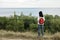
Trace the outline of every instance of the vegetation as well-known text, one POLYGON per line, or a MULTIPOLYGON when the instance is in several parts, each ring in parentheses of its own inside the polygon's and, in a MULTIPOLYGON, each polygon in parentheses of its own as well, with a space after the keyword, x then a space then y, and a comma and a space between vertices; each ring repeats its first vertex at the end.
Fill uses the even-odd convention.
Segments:
MULTIPOLYGON (((37 40, 38 38, 37 37, 37 33, 31 32, 18 32, 8 31, 8 32, 4 30, 0 30, 0 40, 37 40)), ((43 40, 60 40, 60 34, 59 36, 60 32, 54 34, 53 35, 47 34, 45 34, 43 38, 41 36, 40 39, 43 40)))
MULTIPOLYGON (((33 16, 32 15, 30 12, 29 16, 25 16, 22 11, 21 14, 22 15, 16 15, 16 12, 14 12, 14 16, 6 17, 0 17, 0 29, 6 30, 9 31, 7 30, 13 31, 17 31, 21 32, 28 31, 32 31, 37 32, 37 25, 38 27, 37 21, 37 17, 33 16), (28 25, 29 24, 30 25, 26 26, 24 24, 26 21, 28 25)), ((56 15, 55 16, 46 14, 45 16, 44 14, 45 18, 45 26, 44 24, 45 28, 45 32, 48 31, 50 33, 60 32, 60 16, 56 15)))

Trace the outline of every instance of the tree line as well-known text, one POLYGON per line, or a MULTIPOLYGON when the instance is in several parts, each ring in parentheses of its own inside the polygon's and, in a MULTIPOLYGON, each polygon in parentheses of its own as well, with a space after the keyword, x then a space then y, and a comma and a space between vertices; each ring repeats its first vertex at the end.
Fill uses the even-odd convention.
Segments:
MULTIPOLYGON (((30 31, 37 32, 38 25, 37 22, 37 18, 39 17, 32 16, 32 13, 29 14, 29 16, 24 15, 22 11, 21 15, 16 15, 15 11, 14 13, 14 16, 6 17, 0 17, 0 31, 1 29, 5 30, 10 31, 8 30, 13 31, 20 31, 18 32, 30 31), (26 25, 27 23, 28 25, 26 27, 26 25), (26 24, 25 24, 25 23, 26 23, 26 24)), ((60 32, 60 16, 56 15, 55 16, 46 14, 45 16, 44 14, 45 20, 44 29, 45 33, 47 31, 51 33, 60 32)))

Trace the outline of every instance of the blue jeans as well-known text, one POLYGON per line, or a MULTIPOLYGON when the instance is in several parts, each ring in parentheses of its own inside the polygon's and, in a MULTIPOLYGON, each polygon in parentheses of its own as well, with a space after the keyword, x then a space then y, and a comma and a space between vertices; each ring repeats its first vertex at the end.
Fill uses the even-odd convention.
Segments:
POLYGON ((38 36, 41 36, 41 33, 43 37, 44 33, 44 25, 38 25, 38 36))

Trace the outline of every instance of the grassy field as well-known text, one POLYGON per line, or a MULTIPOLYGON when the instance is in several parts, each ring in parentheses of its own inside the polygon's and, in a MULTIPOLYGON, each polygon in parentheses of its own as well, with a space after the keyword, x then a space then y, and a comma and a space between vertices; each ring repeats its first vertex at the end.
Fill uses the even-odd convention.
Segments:
MULTIPOLYGON (((0 30, 0 40, 40 40, 40 39, 37 38, 37 33, 29 32, 16 32, 10 31, 0 30)), ((43 38, 41 37, 40 36, 41 40, 59 40, 60 40, 60 32, 56 33, 52 35, 51 35, 47 33, 46 32, 43 38)))

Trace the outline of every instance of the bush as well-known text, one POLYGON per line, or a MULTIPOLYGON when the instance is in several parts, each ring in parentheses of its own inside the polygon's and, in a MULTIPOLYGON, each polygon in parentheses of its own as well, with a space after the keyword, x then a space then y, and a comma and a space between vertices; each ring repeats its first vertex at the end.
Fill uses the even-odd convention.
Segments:
POLYGON ((34 32, 37 32, 38 27, 37 24, 32 24, 34 23, 30 24, 30 30, 34 32))

